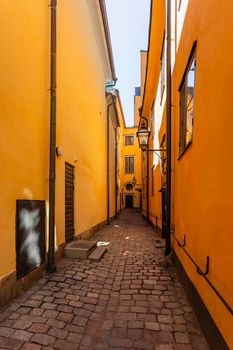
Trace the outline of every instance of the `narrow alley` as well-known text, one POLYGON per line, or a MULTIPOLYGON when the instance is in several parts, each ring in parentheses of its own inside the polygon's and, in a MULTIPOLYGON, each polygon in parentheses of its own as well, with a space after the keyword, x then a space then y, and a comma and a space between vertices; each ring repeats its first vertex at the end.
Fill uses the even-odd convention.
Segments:
POLYGON ((208 349, 188 300, 171 261, 164 258, 162 248, 156 248, 153 240, 157 237, 152 229, 143 219, 139 210, 125 209, 117 219, 97 232, 93 239, 110 242, 107 252, 100 262, 91 262, 87 260, 61 259, 55 274, 45 274, 33 287, 17 298, 1 311, 0 318, 0 349, 42 350, 57 349, 70 350, 113 349, 204 350, 208 349))

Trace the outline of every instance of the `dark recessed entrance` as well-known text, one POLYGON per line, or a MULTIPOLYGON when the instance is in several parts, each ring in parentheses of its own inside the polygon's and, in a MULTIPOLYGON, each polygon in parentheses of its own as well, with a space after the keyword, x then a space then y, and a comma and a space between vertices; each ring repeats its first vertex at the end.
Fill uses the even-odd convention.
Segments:
POLYGON ((72 241, 74 236, 74 168, 71 164, 67 163, 65 163, 65 238, 66 242, 72 241))
POLYGON ((125 207, 128 208, 133 208, 133 195, 130 194, 128 195, 129 194, 125 195, 125 207))

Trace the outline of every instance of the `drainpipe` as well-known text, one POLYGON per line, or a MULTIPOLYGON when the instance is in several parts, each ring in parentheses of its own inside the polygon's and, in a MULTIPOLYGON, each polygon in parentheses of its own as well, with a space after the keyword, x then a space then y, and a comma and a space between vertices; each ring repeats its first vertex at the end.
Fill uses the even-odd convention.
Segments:
POLYGON ((149 223, 150 220, 149 215, 149 152, 146 152, 147 156, 147 195, 146 199, 147 203, 147 222, 149 223))
POLYGON ((56 270, 54 255, 54 242, 55 212, 55 187, 56 165, 56 24, 57 20, 56 16, 57 8, 57 0, 51 0, 51 56, 50 87, 50 154, 49 177, 49 239, 48 256, 47 271, 51 273, 56 270))
POLYGON ((118 187, 117 180, 117 159, 118 161, 117 156, 117 126, 115 129, 115 217, 116 219, 118 215, 117 204, 118 187))
POLYGON ((107 106, 107 224, 110 225, 110 175, 109 158, 109 140, 110 122, 110 107, 114 105, 114 101, 107 106))
POLYGON ((167 151, 166 188, 166 233, 165 237, 166 243, 165 256, 169 255, 171 251, 171 238, 170 234, 171 216, 171 0, 167 0, 167 68, 166 66, 167 74, 167 89, 166 93, 167 97, 166 102, 166 121, 167 151))
POLYGON ((111 102, 111 104, 107 106, 107 224, 110 225, 110 207, 109 209, 110 203, 110 187, 109 170, 109 127, 110 111, 110 107, 112 104, 111 102))

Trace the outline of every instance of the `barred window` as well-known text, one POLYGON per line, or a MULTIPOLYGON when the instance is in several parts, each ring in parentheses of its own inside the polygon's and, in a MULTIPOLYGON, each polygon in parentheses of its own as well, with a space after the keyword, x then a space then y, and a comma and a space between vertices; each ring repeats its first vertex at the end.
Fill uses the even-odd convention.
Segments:
POLYGON ((180 155, 184 151, 191 142, 193 133, 194 111, 194 106, 195 86, 196 64, 196 54, 195 45, 190 56, 189 62, 186 69, 182 82, 180 89, 180 138, 179 143, 180 155))
POLYGON ((128 156, 130 157, 125 157, 125 173, 132 174, 130 173, 134 173, 134 157, 132 156, 128 156))
POLYGON ((125 138, 125 146, 129 146, 134 145, 134 136, 128 135, 126 135, 125 138))

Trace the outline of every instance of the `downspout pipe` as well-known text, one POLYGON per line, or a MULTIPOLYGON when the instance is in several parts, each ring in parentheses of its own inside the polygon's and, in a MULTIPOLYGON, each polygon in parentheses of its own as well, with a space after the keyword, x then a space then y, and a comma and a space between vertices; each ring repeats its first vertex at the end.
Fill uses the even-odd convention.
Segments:
POLYGON ((148 224, 150 222, 149 211, 149 152, 146 152, 147 160, 147 169, 146 167, 147 174, 147 181, 146 186, 147 186, 146 190, 147 196, 146 195, 147 207, 146 205, 147 209, 147 220, 148 224))
POLYGON ((50 153, 49 176, 49 240, 48 253, 47 272, 51 273, 56 270, 54 253, 55 249, 54 245, 55 243, 54 231, 55 225, 55 188, 56 166, 56 43, 57 21, 57 0, 51 0, 51 43, 50 82, 50 153))
POLYGON ((167 159, 166 180, 166 229, 165 242, 166 242, 164 255, 166 256, 170 254, 171 250, 171 235, 170 231, 171 221, 171 0, 167 0, 167 66, 166 64, 167 81, 166 88, 167 86, 166 96, 167 94, 166 103, 166 128, 167 146, 166 144, 167 152, 167 159))
POLYGON ((117 175, 117 159, 118 161, 117 156, 117 145, 118 147, 117 138, 117 126, 115 129, 115 217, 116 219, 118 215, 117 200, 118 192, 117 175))
POLYGON ((110 174, 109 157, 110 152, 109 148, 110 144, 109 140, 110 136, 109 134, 110 130, 110 107, 114 105, 114 102, 113 102, 109 104, 108 103, 107 110, 107 225, 110 225, 110 174))
MULTIPOLYGON (((109 164, 110 158, 110 134, 109 136, 110 130, 110 107, 113 106, 116 114, 115 96, 111 94, 108 95, 112 95, 112 101, 114 101, 107 105, 107 224, 110 225, 110 168, 109 164)), ((115 129, 115 175, 114 173, 115 179, 115 215, 117 218, 117 129, 115 129)))
POLYGON ((112 104, 112 103, 107 106, 107 225, 110 225, 110 182, 109 165, 109 138, 110 120, 110 108, 112 104))

